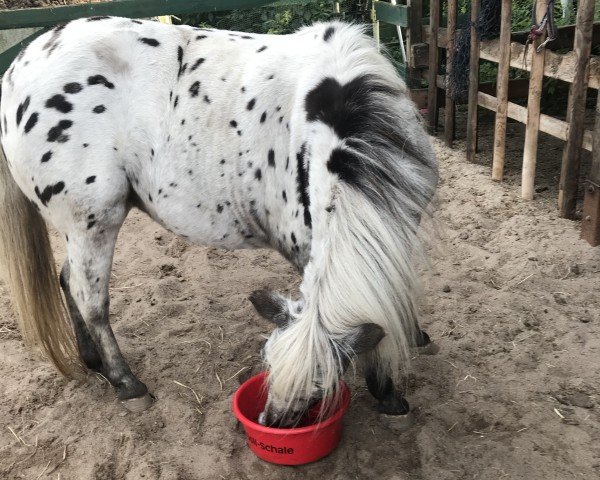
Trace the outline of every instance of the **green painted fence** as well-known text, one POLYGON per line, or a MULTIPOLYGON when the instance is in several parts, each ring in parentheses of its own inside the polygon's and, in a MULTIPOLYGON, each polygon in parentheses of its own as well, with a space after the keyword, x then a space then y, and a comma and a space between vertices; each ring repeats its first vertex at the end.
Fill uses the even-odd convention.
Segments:
POLYGON ((37 27, 43 28, 4 51, 0 53, 0 76, 4 73, 21 50, 30 42, 53 26, 80 18, 106 15, 133 18, 144 18, 165 15, 176 15, 225 11, 236 9, 248 9, 272 5, 286 5, 310 3, 311 0, 118 0, 110 2, 86 3, 73 5, 0 11, 0 30, 4 30, 37 27))
POLYGON ((84 17, 108 15, 135 18, 141 18, 164 15, 173 15, 222 11, 236 9, 248 9, 278 3, 274 0, 118 0, 112 2, 90 3, 52 7, 0 11, 0 30, 16 28, 52 26, 61 23, 84 17))

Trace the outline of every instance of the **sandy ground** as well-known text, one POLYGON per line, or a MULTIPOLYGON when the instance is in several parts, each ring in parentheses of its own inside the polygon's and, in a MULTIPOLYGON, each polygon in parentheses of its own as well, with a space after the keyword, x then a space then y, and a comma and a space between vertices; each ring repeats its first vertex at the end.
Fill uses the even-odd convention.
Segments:
MULTIPOLYGON (((294 293, 300 279, 278 254, 266 251, 225 251, 189 246, 136 212, 129 217, 118 242, 112 286, 111 320, 121 346, 133 368, 159 399, 151 409, 141 415, 128 414, 116 401, 111 388, 100 378, 90 375, 86 382, 67 381, 56 374, 52 368, 23 347, 4 287, 0 286, 0 479, 253 479, 310 478, 355 479, 563 479, 600 477, 600 318, 598 304, 600 253, 579 239, 579 224, 558 218, 555 208, 557 164, 562 144, 541 138, 539 193, 534 203, 519 200, 518 176, 523 126, 509 124, 510 148, 506 184, 491 183, 489 172, 490 129, 483 128, 481 165, 466 164, 461 146, 450 151, 435 139, 442 174, 437 213, 440 233, 432 243, 430 267, 423 272, 422 324, 441 348, 436 356, 415 356, 412 373, 407 379, 407 394, 415 413, 415 424, 407 429, 394 418, 379 416, 360 378, 349 378, 353 396, 341 445, 329 458, 303 467, 278 467, 260 461, 246 448, 244 436, 230 411, 231 396, 238 384, 237 371, 259 365, 259 348, 272 327, 255 314, 246 296, 261 286, 294 293), (174 382, 192 387, 202 400, 199 405, 192 392, 174 382)), ((63 258, 63 246, 55 241, 58 261, 63 258)))

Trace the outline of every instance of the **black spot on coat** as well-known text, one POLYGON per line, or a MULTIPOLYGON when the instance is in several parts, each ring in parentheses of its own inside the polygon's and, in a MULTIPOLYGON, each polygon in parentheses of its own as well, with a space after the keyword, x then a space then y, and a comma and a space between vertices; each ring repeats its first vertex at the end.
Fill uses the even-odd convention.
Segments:
POLYGON ((197 97, 199 93, 200 86, 200 82, 199 81, 195 81, 190 87, 189 90, 191 97, 197 97))
POLYGON ((32 113, 25 125, 24 130, 25 133, 29 133, 31 130, 37 123, 39 116, 38 112, 33 112, 35 113, 32 113))
POLYGON ((261 47, 257 50, 257 54, 258 53, 265 51, 267 48, 267 46, 263 46, 261 47))
POLYGON ((62 113, 68 113, 72 110, 73 106, 70 102, 67 101, 65 97, 61 94, 56 94, 47 100, 45 104, 46 108, 54 108, 62 113))
POLYGON ((271 167, 275 168, 275 153, 273 149, 270 149, 268 153, 268 165, 271 167))
POLYGON ((138 39, 141 42, 147 45, 154 47, 156 47, 160 45, 160 43, 158 40, 151 38, 143 37, 138 39))
POLYGON ((28 96, 23 103, 19 104, 16 114, 16 122, 17 126, 19 126, 21 122, 23 115, 26 111, 30 103, 30 96, 28 96))
POLYGON ((325 42, 328 42, 331 38, 333 35, 335 31, 335 28, 333 27, 328 27, 325 32, 323 38, 325 42))
POLYGON ((249 110, 249 111, 253 109, 255 105, 256 99, 254 98, 248 102, 247 106, 247 110, 249 110))
POLYGON ((106 109, 107 108, 103 105, 98 105, 94 107, 93 112, 99 114, 99 113, 103 113, 106 109))
POLYGON ((63 90, 65 93, 70 94, 74 94, 78 93, 82 91, 83 87, 80 83, 75 82, 71 82, 64 85, 63 90))
POLYGON ((177 59, 179 66, 177 77, 179 78, 183 72, 183 48, 180 46, 178 46, 177 57, 177 59))
POLYGON ((45 163, 49 161, 51 159, 53 151, 48 151, 42 155, 41 159, 41 163, 45 163))
POLYGON ((45 207, 51 199, 53 195, 56 195, 63 191, 65 185, 63 181, 61 181, 53 185, 49 185, 45 187, 41 192, 37 186, 35 188, 35 192, 37 196, 45 207))
POLYGON ((368 130, 369 120, 377 113, 373 111, 372 103, 373 95, 379 93, 391 95, 398 93, 391 88, 381 83, 374 82, 367 74, 356 78, 343 86, 336 80, 332 78, 326 78, 316 87, 309 92, 305 99, 305 109, 307 113, 307 121, 320 121, 332 127, 340 138, 351 137, 368 130))
POLYGON ((205 58, 198 58, 194 63, 190 69, 190 71, 195 71, 205 60, 205 58))
POLYGON ((91 184, 95 182, 96 178, 95 174, 94 176, 90 176, 86 178, 86 184, 91 184))
POLYGON ((88 79, 88 85, 92 86, 97 85, 103 85, 108 88, 110 89, 114 89, 114 84, 106 79, 103 75, 93 75, 95 76, 90 76, 88 79))
POLYGON ((69 120, 60 120, 57 125, 53 127, 48 131, 48 136, 46 141, 51 142, 65 143, 70 138, 63 132, 72 126, 73 122, 69 120))
MULTIPOLYGON (((46 44, 41 48, 44 50, 48 50, 48 56, 57 48, 61 32, 66 26, 66 24, 59 24, 53 29, 50 37, 46 44)), ((10 74, 9 77, 10 79, 10 74)))

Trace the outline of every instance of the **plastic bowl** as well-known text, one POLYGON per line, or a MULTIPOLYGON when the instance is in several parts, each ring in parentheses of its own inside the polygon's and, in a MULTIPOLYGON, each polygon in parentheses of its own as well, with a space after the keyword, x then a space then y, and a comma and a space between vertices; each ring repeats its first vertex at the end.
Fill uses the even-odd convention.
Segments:
MULTIPOLYGON (((334 450, 340 441, 343 424, 342 419, 350 404, 350 393, 344 382, 340 381, 342 399, 338 408, 332 415, 320 422, 297 428, 276 428, 260 425, 257 421, 259 413, 263 411, 266 403, 268 390, 266 384, 267 372, 262 372, 243 383, 236 392, 233 398, 233 413, 242 424, 246 433, 248 446, 261 459, 271 463, 286 465, 300 465, 316 461, 326 456, 334 450)), ((320 403, 309 412, 309 419, 318 417, 320 403)))

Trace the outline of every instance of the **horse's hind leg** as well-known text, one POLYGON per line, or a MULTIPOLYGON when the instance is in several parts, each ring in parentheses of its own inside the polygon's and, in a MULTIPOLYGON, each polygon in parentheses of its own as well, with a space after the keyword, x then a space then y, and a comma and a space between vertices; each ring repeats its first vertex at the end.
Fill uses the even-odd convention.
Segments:
POLYGON ((60 276, 60 284, 65 296, 76 337, 79 353, 82 360, 88 369, 102 373, 102 360, 95 343, 92 338, 85 322, 79 311, 71 293, 69 281, 70 276, 69 267, 69 263, 67 260, 63 265, 60 276))
POLYGON ((68 267, 63 268, 65 288, 70 292, 67 296, 77 334, 78 343, 83 360, 96 366, 100 360, 101 372, 117 390, 119 398, 129 410, 141 411, 151 406, 152 400, 145 385, 135 377, 121 353, 109 323, 109 283, 114 249, 119 229, 126 215, 126 205, 112 205, 109 211, 104 210, 108 218, 98 218, 93 223, 89 221, 83 229, 69 232, 68 253, 68 267))

